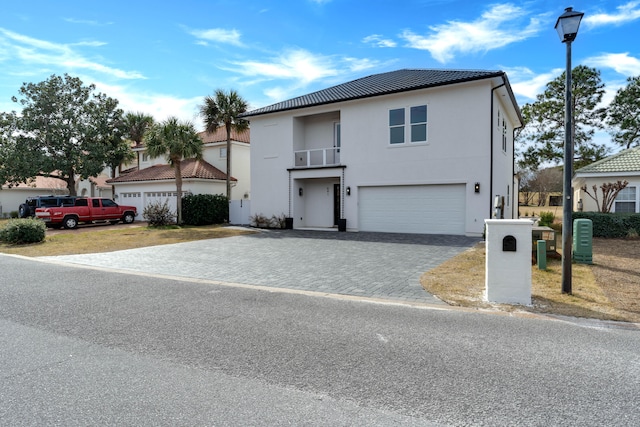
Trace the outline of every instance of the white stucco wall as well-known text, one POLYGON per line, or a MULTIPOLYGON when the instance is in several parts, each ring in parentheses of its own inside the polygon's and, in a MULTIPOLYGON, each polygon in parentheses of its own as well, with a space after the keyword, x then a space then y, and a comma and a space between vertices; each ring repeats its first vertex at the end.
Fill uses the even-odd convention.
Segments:
MULTIPOLYGON (((325 170, 322 175, 337 178, 344 172, 344 187, 351 187, 351 195, 344 198, 344 210, 348 229, 358 229, 358 186, 437 184, 466 184, 466 234, 482 234, 485 219, 490 217, 494 194, 506 195, 508 188, 511 193, 508 199, 513 204, 513 122, 507 124, 508 151, 503 153, 501 146, 502 133, 494 130, 493 147, 493 189, 491 189, 491 128, 494 124, 491 112, 491 86, 489 80, 481 81, 339 103, 287 112, 251 117, 252 147, 251 155, 252 197, 252 214, 260 213, 268 216, 284 212, 298 218, 295 206, 289 206, 289 192, 297 194, 288 170, 293 167, 293 150, 332 147, 334 123, 339 120, 341 127, 341 163, 346 168, 325 170), (389 144, 389 109, 406 108, 420 105, 428 105, 428 143, 394 146, 389 144), (481 193, 474 193, 474 182, 480 182, 481 193)), ((498 92, 494 94, 494 111, 507 109, 498 92)), ((303 171, 294 171, 290 174, 295 178, 303 176, 303 171)), ((304 175, 312 176, 313 168, 304 175)), ((298 200, 293 196, 292 205, 298 200)))

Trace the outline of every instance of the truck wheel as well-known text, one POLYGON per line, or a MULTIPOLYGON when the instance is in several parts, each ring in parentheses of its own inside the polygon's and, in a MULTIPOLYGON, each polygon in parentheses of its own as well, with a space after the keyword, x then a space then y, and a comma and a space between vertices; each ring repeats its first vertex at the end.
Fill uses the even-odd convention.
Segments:
POLYGON ((122 220, 124 223, 129 224, 133 223, 135 218, 132 212, 126 212, 123 217, 122 220))
POLYGON ((27 218, 29 215, 30 217, 30 210, 29 206, 25 203, 19 206, 19 217, 22 218, 27 218))
POLYGON ((78 224, 78 222, 77 218, 73 216, 68 216, 70 217, 65 217, 63 221, 64 227, 67 229, 73 229, 77 228, 78 224))

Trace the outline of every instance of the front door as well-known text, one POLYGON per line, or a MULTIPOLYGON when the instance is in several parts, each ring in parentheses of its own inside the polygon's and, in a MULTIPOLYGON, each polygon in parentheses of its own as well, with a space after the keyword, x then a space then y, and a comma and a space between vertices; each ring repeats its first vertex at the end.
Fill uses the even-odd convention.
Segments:
POLYGON ((341 198, 340 195, 340 184, 334 184, 334 225, 336 226, 338 225, 338 221, 340 218, 340 210, 341 212, 340 205, 341 198))

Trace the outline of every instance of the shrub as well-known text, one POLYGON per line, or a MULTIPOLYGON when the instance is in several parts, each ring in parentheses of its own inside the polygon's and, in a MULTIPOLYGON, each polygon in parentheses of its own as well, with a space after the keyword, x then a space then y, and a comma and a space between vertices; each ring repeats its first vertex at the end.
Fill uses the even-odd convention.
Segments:
POLYGON ((553 213, 551 212, 540 212, 540 216, 539 223, 540 226, 545 226, 549 227, 553 224, 555 217, 553 213))
POLYGON ((182 219, 185 224, 198 226, 202 225, 219 224, 224 223, 227 219, 229 215, 229 202, 226 196, 220 194, 216 195, 204 194, 199 194, 195 195, 188 195, 182 198, 182 219))
POLYGON ((250 224, 255 227, 262 228, 268 228, 269 226, 270 221, 267 217, 260 213, 251 216, 250 219, 250 224))
POLYGON ((11 211, 9 215, 11 217, 9 218, 13 218, 15 219, 19 218, 19 212, 17 211, 11 211))
POLYGON ((286 226, 286 217, 284 213, 283 213, 279 215, 273 215, 270 220, 270 224, 269 224, 271 228, 284 229, 286 226))
POLYGON ((623 238, 629 235, 631 230, 640 230, 640 214, 618 213, 583 212, 572 212, 572 220, 584 218, 592 220, 592 229, 593 237, 616 238, 623 238))
POLYGON ((30 218, 26 219, 11 219, 0 231, 0 241, 12 244, 21 244, 38 243, 44 241, 46 232, 46 226, 41 220, 30 218))
POLYGON ((263 214, 259 213, 250 217, 250 224, 255 227, 261 228, 284 229, 286 228, 286 215, 283 213, 279 215, 273 215, 270 219, 263 214))
POLYGON ((150 226, 163 226, 174 223, 176 217, 175 213, 170 210, 168 199, 163 202, 158 201, 149 204, 144 208, 143 212, 143 216, 150 226))

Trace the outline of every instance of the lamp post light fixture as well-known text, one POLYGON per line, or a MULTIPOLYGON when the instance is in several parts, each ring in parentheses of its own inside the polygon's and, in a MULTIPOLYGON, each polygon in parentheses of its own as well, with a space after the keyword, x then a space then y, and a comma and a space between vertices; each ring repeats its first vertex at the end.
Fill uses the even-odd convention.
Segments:
POLYGON ((562 293, 571 294, 572 290, 572 235, 573 231, 572 220, 573 198, 571 183, 573 171, 573 131, 572 88, 571 44, 575 39, 584 13, 575 11, 570 6, 557 20, 555 27, 562 42, 566 44, 566 71, 565 94, 565 131, 564 156, 563 209, 562 248, 562 293))

